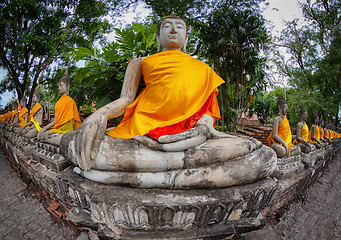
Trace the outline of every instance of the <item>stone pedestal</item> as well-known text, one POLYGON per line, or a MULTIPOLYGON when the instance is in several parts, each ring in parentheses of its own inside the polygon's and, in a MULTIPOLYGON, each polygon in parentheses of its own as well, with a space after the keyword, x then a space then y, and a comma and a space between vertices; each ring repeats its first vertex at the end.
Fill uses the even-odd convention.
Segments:
POLYGON ((301 153, 301 160, 302 162, 305 166, 305 168, 313 167, 317 161, 318 159, 317 152, 315 151, 313 151, 307 154, 302 152, 301 153))
POLYGON ((285 158, 279 158, 277 159, 277 163, 276 170, 272 173, 271 177, 274 177, 278 179, 286 179, 291 177, 296 174, 301 172, 304 168, 304 164, 301 161, 301 156, 299 155, 300 156, 296 156, 285 158))
POLYGON ((51 144, 38 142, 36 143, 36 147, 33 151, 32 154, 32 158, 38 162, 40 162, 51 169, 57 172, 61 171, 70 165, 64 158, 60 153, 60 148, 51 144))
POLYGON ((97 232, 99 236, 127 239, 199 239, 206 238, 225 239, 237 233, 245 232, 262 227, 265 223, 259 212, 268 204, 277 188, 277 183, 271 179, 262 180, 256 183, 235 187, 226 188, 191 190, 143 189, 113 186, 95 183, 85 179, 74 173, 70 167, 59 173, 57 183, 59 194, 72 207, 67 219, 77 226, 90 228, 97 232))

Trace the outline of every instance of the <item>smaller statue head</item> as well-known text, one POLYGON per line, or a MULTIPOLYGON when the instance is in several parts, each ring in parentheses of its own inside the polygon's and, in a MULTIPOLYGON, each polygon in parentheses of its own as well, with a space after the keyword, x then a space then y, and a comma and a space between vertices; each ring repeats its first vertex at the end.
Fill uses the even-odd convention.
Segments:
POLYGON ((25 96, 23 96, 20 101, 20 104, 22 107, 26 107, 26 104, 27 100, 25 96))
POLYGON ((324 126, 324 121, 322 115, 321 116, 319 119, 319 124, 320 126, 324 126))
POLYGON ((161 51, 161 47, 164 51, 168 50, 177 49, 181 50, 186 53, 186 47, 188 39, 188 25, 184 19, 172 13, 172 15, 164 18, 159 22, 156 36, 158 43, 158 52, 161 51))
POLYGON ((34 103, 36 103, 40 101, 41 96, 41 92, 38 86, 37 88, 33 94, 32 101, 34 103))
POLYGON ((69 93, 70 86, 71 82, 71 80, 68 74, 68 68, 66 68, 66 70, 64 74, 60 80, 58 82, 58 90, 60 94, 64 95, 68 95, 69 93))
POLYGON ((319 123, 319 118, 317 114, 314 114, 314 121, 315 125, 319 123))
POLYGON ((277 107, 279 112, 279 115, 286 115, 288 111, 288 105, 284 97, 283 91, 282 90, 281 95, 277 103, 277 107))
POLYGON ((13 104, 13 110, 17 110, 18 109, 18 105, 17 101, 14 101, 13 104))
POLYGON ((300 118, 303 122, 304 121, 307 119, 307 112, 304 106, 304 104, 302 104, 299 114, 300 114, 300 118))

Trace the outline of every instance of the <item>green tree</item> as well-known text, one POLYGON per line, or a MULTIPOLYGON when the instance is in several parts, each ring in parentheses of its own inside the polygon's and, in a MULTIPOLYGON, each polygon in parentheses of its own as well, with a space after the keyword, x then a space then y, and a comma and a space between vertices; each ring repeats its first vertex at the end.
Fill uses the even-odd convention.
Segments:
POLYGON ((83 0, 70 0, 50 1, 28 0, 4 0, 0 5, 0 65, 8 70, 7 78, 0 84, 0 92, 15 89, 20 99, 27 90, 29 93, 29 106, 33 93, 39 82, 43 79, 44 73, 55 62, 62 63, 63 53, 76 46, 89 46, 96 40, 102 37, 104 33, 109 30, 109 22, 103 18, 108 12, 108 5, 111 1, 83 0))
MULTIPOLYGON (((102 49, 102 51, 92 48, 87 48, 81 47, 76 49, 70 53, 70 61, 75 62, 81 60, 85 60, 85 66, 77 69, 76 68, 74 77, 76 81, 80 81, 81 85, 86 88, 91 89, 89 96, 90 101, 97 100, 97 107, 101 107, 114 100, 119 98, 127 65, 130 59, 134 57, 141 57, 153 54, 157 51, 157 44, 155 36, 157 28, 155 24, 150 24, 146 27, 141 23, 137 24, 133 24, 121 30, 119 29, 115 29, 116 35, 116 40, 102 49)), ((143 86, 143 81, 141 81, 140 90, 143 86)))
POLYGON ((227 82, 220 87, 221 95, 220 100, 220 104, 222 115, 222 122, 223 130, 226 124, 229 130, 236 130, 240 116, 242 111, 246 111, 249 97, 251 91, 257 92, 263 89, 266 84, 265 77, 265 65, 266 59, 261 55, 261 51, 265 49, 270 39, 265 26, 265 21, 260 12, 254 9, 245 2, 236 4, 232 1, 222 1, 209 16, 207 23, 200 24, 200 38, 203 43, 203 47, 202 56, 210 61, 218 74, 227 82))

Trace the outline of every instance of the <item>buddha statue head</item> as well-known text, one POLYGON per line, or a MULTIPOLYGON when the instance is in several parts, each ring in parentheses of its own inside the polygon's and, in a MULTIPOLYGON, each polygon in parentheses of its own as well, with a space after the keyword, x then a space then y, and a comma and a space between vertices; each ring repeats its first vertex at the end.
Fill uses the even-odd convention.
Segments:
POLYGON ((287 114, 288 110, 288 105, 284 97, 283 91, 282 91, 281 95, 277 103, 277 107, 279 112, 279 115, 283 115, 283 116, 287 114))
POLYGON ((26 104, 27 100, 25 96, 23 96, 20 101, 21 108, 22 107, 26 107, 26 104))
POLYGON ((18 109, 18 105, 17 101, 14 101, 13 104, 13 110, 17 110, 18 109))
POLYGON ((319 126, 322 126, 320 127, 324 126, 324 121, 322 115, 321 115, 319 119, 319 126))
POLYGON ((158 43, 158 52, 162 49, 163 51, 175 49, 178 49, 186 53, 186 47, 188 39, 188 25, 184 19, 172 13, 173 14, 164 18, 159 22, 156 36, 158 43))
POLYGON ((307 114, 306 110, 304 106, 304 104, 302 104, 299 114, 300 118, 301 121, 305 121, 307 118, 307 114))
POLYGON ((319 118, 317 114, 314 114, 314 123, 315 125, 319 124, 319 118))
POLYGON ((59 93, 63 96, 64 95, 69 95, 69 91, 71 82, 71 80, 68 74, 68 68, 66 68, 66 70, 63 76, 62 77, 58 82, 58 89, 59 93))
POLYGON ((40 87, 38 87, 33 94, 32 101, 34 104, 39 102, 41 97, 41 92, 39 88, 40 87))

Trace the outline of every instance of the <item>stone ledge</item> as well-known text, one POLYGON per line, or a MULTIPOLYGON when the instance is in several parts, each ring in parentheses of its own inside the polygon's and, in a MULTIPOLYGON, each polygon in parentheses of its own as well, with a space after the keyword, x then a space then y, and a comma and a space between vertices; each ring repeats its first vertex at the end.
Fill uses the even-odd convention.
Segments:
POLYGON ((67 168, 58 173, 52 171, 47 167, 33 160, 17 147, 0 137, 0 144, 5 147, 5 152, 23 171, 30 178, 55 201, 66 209, 64 213, 52 214, 57 218, 75 226, 92 229, 100 238, 107 239, 121 238, 126 239, 149 238, 153 237, 158 239, 167 238, 184 239, 213 238, 218 239, 237 238, 240 234, 262 228, 265 223, 263 218, 268 222, 273 222, 280 216, 288 205, 306 191, 323 173, 336 151, 333 146, 326 146, 326 153, 319 152, 319 160, 314 165, 292 175, 287 178, 278 180, 270 178, 254 183, 236 187, 202 190, 136 189, 132 188, 112 186, 91 182, 74 173, 71 168, 67 168), (72 209, 69 214, 67 209, 72 209))

